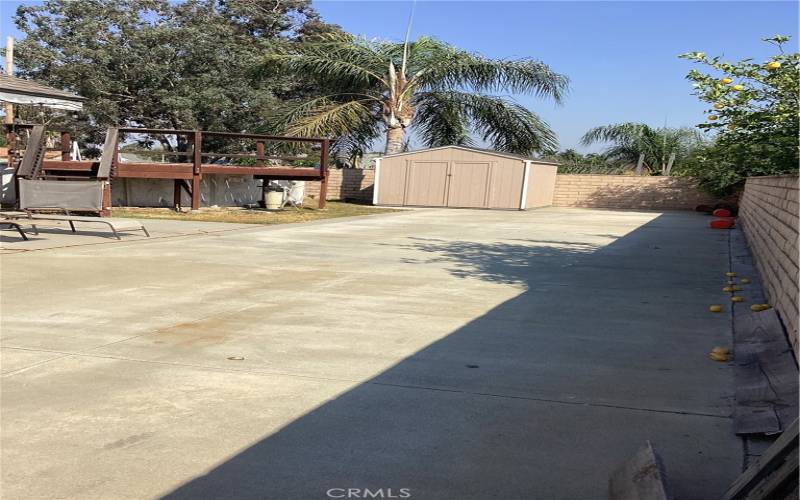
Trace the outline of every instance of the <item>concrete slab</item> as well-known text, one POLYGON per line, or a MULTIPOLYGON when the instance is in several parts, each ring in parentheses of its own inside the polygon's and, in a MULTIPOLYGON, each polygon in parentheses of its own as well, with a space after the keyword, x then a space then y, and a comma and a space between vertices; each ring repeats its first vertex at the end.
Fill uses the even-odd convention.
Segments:
POLYGON ((726 233, 707 229, 704 217, 689 213, 624 212, 552 208, 528 212, 432 210, 284 227, 172 227, 183 222, 163 221, 163 238, 2 255, 2 438, 4 498, 329 498, 329 488, 410 488, 413 498, 605 498, 607 475, 649 439, 658 447, 679 498, 718 497, 739 472, 743 451, 730 423, 732 380, 730 367, 707 360, 709 349, 731 342, 727 316, 708 313, 708 303, 720 300, 728 262, 726 233))

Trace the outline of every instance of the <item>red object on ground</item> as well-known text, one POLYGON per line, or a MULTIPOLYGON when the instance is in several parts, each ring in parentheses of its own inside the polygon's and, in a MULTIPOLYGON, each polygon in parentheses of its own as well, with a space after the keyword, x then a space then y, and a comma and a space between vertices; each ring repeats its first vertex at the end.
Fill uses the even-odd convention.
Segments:
POLYGON ((712 215, 716 217, 731 217, 731 211, 727 209, 722 208, 718 208, 712 212, 712 215))
POLYGON ((730 219, 715 219, 710 222, 710 227, 716 229, 729 229, 733 228, 735 223, 731 217, 730 219))

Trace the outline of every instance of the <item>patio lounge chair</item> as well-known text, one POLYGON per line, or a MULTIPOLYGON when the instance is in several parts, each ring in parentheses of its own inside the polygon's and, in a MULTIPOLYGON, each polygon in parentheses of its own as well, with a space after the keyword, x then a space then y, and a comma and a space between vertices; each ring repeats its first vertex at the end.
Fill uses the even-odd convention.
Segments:
MULTIPOLYGON (((16 222, 12 221, 0 221, 0 226, 7 226, 8 228, 15 229, 23 240, 27 241, 28 239, 27 235, 24 232, 20 224, 16 222)), ((38 230, 36 232, 38 235, 38 230)), ((35 226, 32 227, 35 229, 35 226)))
POLYGON ((143 231, 146 236, 150 236, 143 224, 136 220, 130 219, 80 216, 70 215, 71 211, 84 211, 97 212, 101 210, 102 204, 102 182, 94 181, 74 181, 66 182, 24 179, 20 178, 19 183, 19 196, 20 208, 25 211, 1 215, 6 219, 24 219, 35 220, 64 221, 68 222, 72 231, 77 232, 75 223, 91 223, 107 225, 117 239, 121 239, 119 232, 138 231, 143 231), (34 214, 33 210, 55 210, 63 210, 66 215, 34 214))

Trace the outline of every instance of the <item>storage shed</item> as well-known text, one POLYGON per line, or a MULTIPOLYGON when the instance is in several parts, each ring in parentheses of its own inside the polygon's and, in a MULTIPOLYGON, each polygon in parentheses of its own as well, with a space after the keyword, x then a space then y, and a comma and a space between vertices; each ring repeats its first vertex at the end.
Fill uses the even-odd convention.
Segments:
POLYGON ((458 146, 446 146, 431 149, 388 155, 376 160, 375 185, 373 199, 375 205, 505 209, 521 210, 552 205, 557 168, 557 164, 513 154, 458 146))

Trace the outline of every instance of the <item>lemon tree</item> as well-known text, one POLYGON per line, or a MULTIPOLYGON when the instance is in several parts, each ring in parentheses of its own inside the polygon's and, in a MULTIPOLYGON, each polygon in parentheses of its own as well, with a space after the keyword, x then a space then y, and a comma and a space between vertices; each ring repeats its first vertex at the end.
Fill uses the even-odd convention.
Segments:
POLYGON ((706 147, 700 148, 684 171, 699 178, 704 185, 717 194, 726 194, 734 190, 747 176, 777 174, 797 171, 800 148, 798 142, 800 111, 799 84, 800 54, 786 51, 786 46, 791 39, 787 36, 776 36, 762 40, 775 46, 775 54, 764 62, 747 59, 736 62, 727 62, 718 57, 710 57, 702 52, 692 52, 679 56, 704 66, 703 70, 693 69, 686 75, 694 87, 694 94, 709 105, 706 114, 706 121, 697 126, 713 135, 713 140, 706 147))

